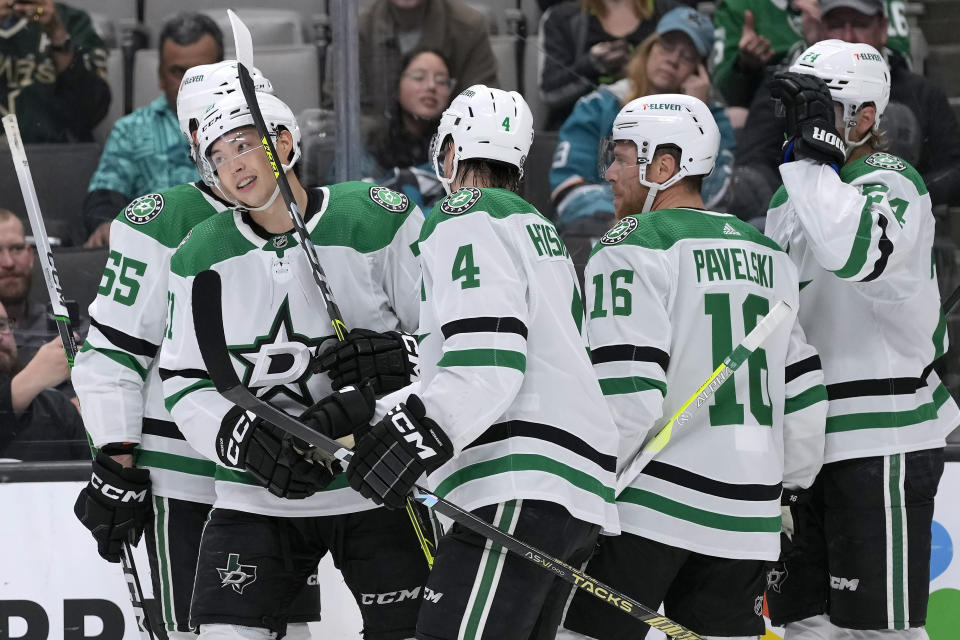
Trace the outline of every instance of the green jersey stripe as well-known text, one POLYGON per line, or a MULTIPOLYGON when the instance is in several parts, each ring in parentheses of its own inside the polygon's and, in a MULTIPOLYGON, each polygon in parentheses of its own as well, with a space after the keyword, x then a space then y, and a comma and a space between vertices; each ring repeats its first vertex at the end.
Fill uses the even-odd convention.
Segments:
POLYGON ((816 403, 827 400, 827 394, 826 389, 823 384, 818 384, 793 397, 786 397, 784 407, 784 414, 790 414, 802 410, 816 403))
POLYGON ((826 433, 836 433, 861 429, 882 428, 894 428, 908 426, 935 419, 941 406, 950 399, 950 393, 941 383, 934 392, 932 400, 911 410, 897 411, 872 412, 829 416, 826 422, 826 433))
MULTIPOLYGON (((247 472, 228 468, 218 465, 217 464, 214 476, 215 480, 220 481, 231 482, 254 486, 261 486, 263 485, 247 472)), ((349 487, 345 474, 342 473, 337 475, 331 483, 321 491, 330 491, 342 489, 349 487)))
POLYGON ((83 346, 80 351, 84 352, 92 350, 135 372, 142 380, 146 381, 147 375, 147 370, 137 361, 135 357, 126 352, 118 350, 104 348, 94 347, 87 342, 83 346))
POLYGON ((468 366, 497 366, 515 369, 523 373, 526 367, 526 355, 515 351, 496 349, 466 349, 446 351, 436 365, 443 367, 468 366))
POLYGON ((629 487, 618 496, 618 502, 634 504, 651 509, 672 517, 715 529, 738 532, 753 533, 775 533, 781 531, 781 519, 779 515, 766 517, 758 516, 737 516, 717 513, 693 507, 670 499, 645 490, 629 487))
POLYGON ((939 321, 932 338, 935 349, 935 354, 933 360, 935 360, 944 354, 946 350, 946 318, 942 310, 939 315, 939 321))
POLYGON ((164 405, 168 412, 172 410, 175 405, 185 396, 195 391, 205 388, 213 388, 214 386, 213 382, 209 380, 200 380, 164 399, 164 405))
POLYGON ((185 473, 197 476, 214 477, 216 464, 209 460, 188 457, 170 453, 147 450, 139 450, 136 457, 136 465, 143 467, 149 467, 185 473))
POLYGON ((667 390, 666 382, 643 377, 633 376, 634 377, 611 378, 599 379, 600 388, 604 396, 627 394, 657 389, 664 398, 667 390))
POLYGON ((460 469, 445 478, 437 487, 435 493, 442 497, 449 495, 453 490, 472 481, 504 473, 528 471, 537 471, 555 475, 578 488, 596 495, 609 503, 614 503, 614 488, 605 485, 591 475, 558 461, 539 454, 510 454, 499 458, 479 462, 460 469))

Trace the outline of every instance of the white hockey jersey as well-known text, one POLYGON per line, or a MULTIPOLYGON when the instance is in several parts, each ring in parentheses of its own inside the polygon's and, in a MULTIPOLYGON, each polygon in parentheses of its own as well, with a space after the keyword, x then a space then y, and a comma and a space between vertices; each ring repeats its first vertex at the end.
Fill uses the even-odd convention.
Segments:
MULTIPOLYGON (((732 216, 693 209, 666 209, 621 219, 593 249, 585 270, 587 323, 593 366, 620 432, 619 470, 623 470, 777 301, 784 300, 796 309, 798 294, 797 272, 786 253, 754 228, 732 216)), ((683 426, 674 426, 670 442, 629 483, 616 499, 623 531, 715 557, 775 560, 779 553, 781 484, 790 488, 809 487, 822 464, 826 405, 819 360, 792 314, 719 389, 708 405, 696 410, 683 426)))
POLYGON ((927 189, 916 170, 898 157, 885 153, 875 153, 842 167, 839 178, 833 170, 808 160, 780 165, 784 185, 773 198, 767 217, 766 233, 786 249, 799 270, 801 286, 799 318, 809 340, 821 354, 828 399, 826 462, 943 447, 946 435, 960 423, 958 407, 933 370, 932 362, 947 350, 946 320, 940 310, 940 299, 932 253, 934 221, 927 189))
MULTIPOLYGON (((190 444, 216 464, 216 507, 284 517, 329 515, 362 511, 377 506, 350 488, 343 473, 325 490, 301 501, 274 497, 245 471, 224 466, 216 452, 216 439, 223 417, 234 406, 217 392, 206 373, 194 330, 191 297, 193 277, 207 268, 217 271, 222 279, 224 331, 228 347, 239 378, 261 398, 296 416, 333 391, 328 375, 313 373, 298 354, 308 351, 313 355, 325 340, 336 338, 305 254, 293 232, 271 235, 250 219, 249 214, 231 212, 198 226, 171 260, 170 292, 171 324, 159 358, 166 405, 190 444)), ((423 213, 402 194, 360 182, 347 182, 310 191, 304 220, 334 297, 348 327, 414 332, 418 324, 419 270, 415 246, 423 221, 423 213)))
POLYGON ((168 279, 170 259, 177 247, 194 226, 227 208, 203 183, 179 185, 163 192, 145 195, 132 201, 111 224, 109 256, 96 298, 90 307, 91 326, 87 338, 78 355, 72 374, 73 385, 81 405, 83 420, 95 447, 114 442, 137 442, 136 465, 149 469, 154 495, 211 504, 215 496, 213 483, 214 465, 189 446, 164 405, 156 357, 164 336, 168 313, 168 279))
MULTIPOLYGON (((438 494, 469 510, 521 497, 561 503, 575 518, 601 525, 606 532, 619 533, 614 497, 617 434, 589 363, 582 329, 583 305, 574 267, 554 225, 516 194, 502 189, 468 187, 451 194, 433 209, 420 236, 422 276, 420 383, 416 388, 428 413, 450 437, 457 455, 427 477, 429 486, 438 494)), ((402 391, 393 396, 404 400, 402 391)))

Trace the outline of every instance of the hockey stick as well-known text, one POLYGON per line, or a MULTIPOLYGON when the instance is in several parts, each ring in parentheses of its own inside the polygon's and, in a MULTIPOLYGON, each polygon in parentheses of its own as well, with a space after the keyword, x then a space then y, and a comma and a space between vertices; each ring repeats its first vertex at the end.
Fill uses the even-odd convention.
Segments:
MULTIPOLYGON (((241 383, 232 364, 226 343, 223 323, 220 276, 215 270, 207 270, 195 275, 192 287, 193 318, 198 345, 207 371, 218 392, 233 403, 316 447, 346 465, 353 453, 333 440, 311 429, 295 418, 259 399, 241 383)), ((626 595, 601 583, 583 572, 494 527, 471 513, 415 484, 411 497, 425 506, 535 564, 584 591, 677 640, 702 640, 701 636, 672 621, 626 595)))
MULTIPOLYGON (((238 64, 238 72, 241 89, 273 171, 279 189, 294 227, 295 233, 307 257, 313 277, 321 293, 326 310, 338 340, 344 342, 347 329, 341 313, 330 291, 325 274, 318 260, 315 247, 306 229, 301 212, 296 202, 270 136, 256 97, 255 86, 248 70, 253 67, 253 53, 252 38, 249 30, 236 13, 228 9, 228 14, 232 27, 238 64)), ((407 511, 411 524, 423 550, 428 566, 433 567, 433 546, 423 533, 424 527, 410 501, 408 500, 407 511)))
POLYGON ((960 286, 958 286, 948 297, 941 307, 942 312, 945 316, 949 316, 960 301, 960 286))
MULTIPOLYGON (((35 187, 15 114, 10 114, 2 118, 3 125, 25 204, 37 250, 40 257, 42 272, 53 311, 59 335, 67 358, 68 365, 72 370, 77 349, 52 252, 41 214, 35 187)), ((124 541, 121 556, 121 565, 130 594, 130 600, 140 637, 150 640, 155 638, 144 608, 144 597, 129 541, 124 541)))
POLYGON ((644 446, 642 450, 618 476, 617 483, 617 496, 637 477, 651 459, 664 448, 670 440, 674 426, 682 426, 690 419, 694 412, 705 404, 714 395, 716 391, 739 367, 773 332, 793 309, 782 299, 755 326, 714 371, 711 375, 678 410, 653 438, 644 446))

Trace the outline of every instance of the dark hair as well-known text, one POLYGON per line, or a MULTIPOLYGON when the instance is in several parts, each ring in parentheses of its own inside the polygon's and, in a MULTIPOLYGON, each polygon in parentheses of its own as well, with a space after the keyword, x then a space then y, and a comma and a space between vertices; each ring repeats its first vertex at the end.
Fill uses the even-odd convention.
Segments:
POLYGON ((451 67, 447 57, 437 49, 426 47, 417 47, 402 56, 400 67, 401 72, 396 81, 394 98, 385 114, 385 123, 374 130, 369 137, 367 145, 370 152, 381 167, 386 168, 417 166, 429 161, 428 155, 430 142, 439 122, 439 118, 424 122, 422 133, 414 134, 408 131, 404 126, 399 97, 399 87, 402 75, 414 60, 423 53, 430 53, 441 59, 449 71, 451 67))
POLYGON ((506 189, 515 193, 520 194, 521 177, 519 168, 511 164, 488 159, 474 158, 461 160, 458 164, 458 174, 462 176, 472 174, 473 182, 478 183, 477 186, 499 188, 506 189))
POLYGON ((181 46, 187 46, 195 43, 207 34, 213 37, 216 43, 218 60, 223 61, 224 54, 223 34, 216 22, 209 16, 203 13, 189 12, 180 12, 165 22, 159 35, 158 48, 162 56, 163 46, 168 39, 181 46))
MULTIPOLYGON (((674 160, 679 170, 682 160, 682 153, 680 147, 670 143, 666 143, 657 146, 655 150, 653 158, 656 159, 659 155, 670 155, 674 160)), ((703 181, 706 176, 702 175, 688 175, 681 179, 677 184, 684 185, 691 192, 701 193, 703 181)))

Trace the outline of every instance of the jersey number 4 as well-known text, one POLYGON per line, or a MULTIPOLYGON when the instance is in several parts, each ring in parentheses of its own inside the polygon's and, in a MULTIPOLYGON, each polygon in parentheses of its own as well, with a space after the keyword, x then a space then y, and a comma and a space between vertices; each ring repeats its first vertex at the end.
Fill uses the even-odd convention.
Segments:
MULTIPOLYGON (((705 293, 705 312, 712 320, 712 349, 713 367, 717 368, 734 349, 734 340, 731 317, 731 297, 729 293, 705 293)), ((767 378, 767 357, 764 349, 758 347, 747 361, 750 411, 758 425, 772 426, 772 405, 768 402, 769 394, 767 378)), ((709 407, 710 425, 716 426, 744 424, 744 405, 738 402, 736 384, 739 372, 734 374, 733 384, 723 384, 715 393, 714 404, 709 407)), ((770 304, 768 300, 754 294, 748 294, 742 304, 744 336, 756 326, 759 320, 769 312, 770 304)))

